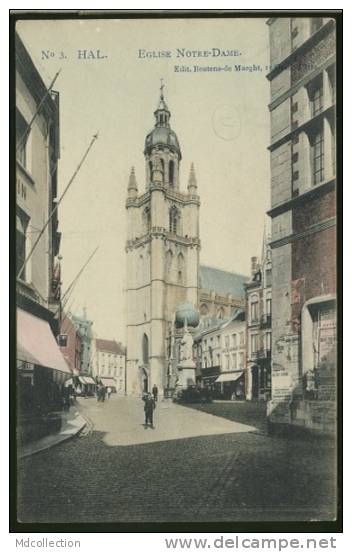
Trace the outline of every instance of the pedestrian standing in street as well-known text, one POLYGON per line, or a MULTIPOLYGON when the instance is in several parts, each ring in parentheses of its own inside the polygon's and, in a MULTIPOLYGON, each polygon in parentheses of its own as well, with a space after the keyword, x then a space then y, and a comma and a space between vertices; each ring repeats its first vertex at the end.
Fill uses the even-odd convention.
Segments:
POLYGON ((107 394, 107 398, 109 399, 112 391, 110 386, 109 387, 108 386, 106 390, 107 394))
POLYGON ((105 398, 105 388, 102 383, 99 383, 97 389, 97 400, 98 402, 102 402, 105 398), (103 399, 103 395, 104 393, 104 397, 103 399))
POLYGON ((62 394, 63 410, 65 411, 69 411, 70 407, 70 396, 68 387, 64 386, 63 386, 62 390, 62 394))
POLYGON ((106 388, 103 384, 102 386, 101 389, 101 401, 103 402, 105 401, 106 393, 106 388))
POLYGON ((152 390, 153 397, 155 402, 157 402, 158 396, 158 387, 154 383, 152 390))
POLYGON ((155 401, 150 392, 149 391, 147 395, 144 399, 145 424, 145 428, 146 430, 149 424, 152 429, 154 429, 153 420, 153 415, 155 407, 155 401))

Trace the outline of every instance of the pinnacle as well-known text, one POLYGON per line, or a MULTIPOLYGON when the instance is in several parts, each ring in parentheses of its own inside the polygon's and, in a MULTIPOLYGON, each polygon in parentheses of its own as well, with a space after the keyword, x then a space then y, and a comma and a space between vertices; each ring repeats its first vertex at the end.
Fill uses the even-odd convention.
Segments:
POLYGON ((134 189, 137 190, 137 183, 136 179, 134 166, 131 167, 131 172, 129 177, 128 190, 134 189))
POLYGON ((189 179, 188 183, 188 187, 192 186, 196 188, 197 186, 197 181, 195 171, 194 164, 192 161, 191 165, 189 179))

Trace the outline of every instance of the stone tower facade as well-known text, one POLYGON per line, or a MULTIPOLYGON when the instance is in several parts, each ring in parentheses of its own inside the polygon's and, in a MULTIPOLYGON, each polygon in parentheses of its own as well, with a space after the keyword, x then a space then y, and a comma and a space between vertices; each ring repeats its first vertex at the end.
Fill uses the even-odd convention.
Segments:
POLYGON ((192 164, 186 192, 180 191, 180 175, 181 151, 176 133, 169 127, 171 114, 165 101, 163 89, 161 85, 159 103, 155 113, 155 127, 146 137, 144 150, 146 174, 146 188, 140 195, 133 167, 129 179, 126 205, 127 213, 127 241, 126 245, 127 263, 127 393, 137 395, 151 389, 154 384, 158 385, 160 395, 163 395, 168 379, 167 330, 172 323, 177 304, 183 301, 188 301, 195 305, 198 305, 198 283, 200 242, 199 237, 199 211, 200 201, 198 196, 196 175, 192 164))

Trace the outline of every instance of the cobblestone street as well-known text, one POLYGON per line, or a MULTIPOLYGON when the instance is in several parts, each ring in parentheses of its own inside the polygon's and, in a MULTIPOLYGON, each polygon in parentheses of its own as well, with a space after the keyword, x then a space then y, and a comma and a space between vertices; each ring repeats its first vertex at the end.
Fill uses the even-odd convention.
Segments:
POLYGON ((114 396, 108 401, 98 404, 95 399, 80 399, 79 411, 92 422, 81 435, 48 450, 19 461, 18 504, 18 519, 23 522, 153 522, 303 520, 334 520, 335 488, 334 446, 332 442, 318 439, 306 440, 278 438, 265 435, 251 412, 246 423, 244 409, 238 408, 240 421, 236 421, 236 404, 226 406, 226 411, 232 408, 231 420, 216 415, 217 404, 212 404, 212 414, 165 402, 158 403, 155 415, 155 429, 144 429, 143 405, 141 400, 114 396))

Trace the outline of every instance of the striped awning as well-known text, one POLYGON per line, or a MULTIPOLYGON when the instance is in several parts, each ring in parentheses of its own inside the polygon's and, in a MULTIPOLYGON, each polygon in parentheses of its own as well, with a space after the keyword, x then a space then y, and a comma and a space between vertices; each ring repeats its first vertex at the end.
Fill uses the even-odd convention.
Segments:
POLYGON ((116 387, 116 382, 114 378, 102 377, 100 379, 102 383, 105 387, 116 387))
POLYGON ((80 383, 87 385, 95 385, 95 382, 93 378, 89 376, 79 376, 78 379, 80 383))
POLYGON ((71 375, 71 371, 59 348, 54 336, 47 321, 19 308, 17 310, 17 360, 41 366, 71 375))
POLYGON ((241 371, 237 371, 239 372, 227 372, 220 374, 215 383, 227 382, 231 382, 235 381, 240 378, 243 374, 245 372, 241 371))

